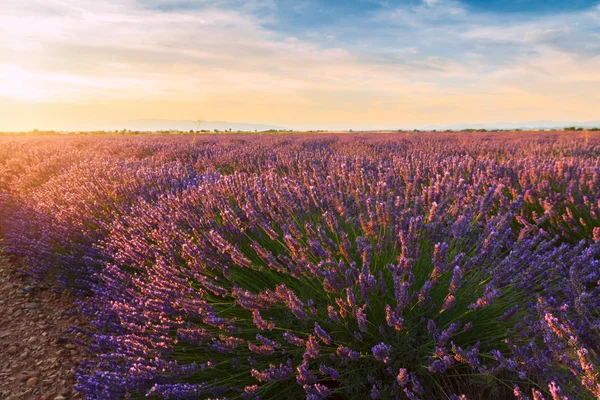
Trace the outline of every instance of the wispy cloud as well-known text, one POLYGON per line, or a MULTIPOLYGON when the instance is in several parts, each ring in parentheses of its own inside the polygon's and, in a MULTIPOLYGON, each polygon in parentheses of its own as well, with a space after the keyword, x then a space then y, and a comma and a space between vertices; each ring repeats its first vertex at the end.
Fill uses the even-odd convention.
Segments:
MULTIPOLYGON (((179 1, 171 0, 90 2, 85 0, 4 0, 0 6, 0 98, 4 108, 27 107, 30 102, 46 104, 49 110, 64 104, 88 104, 97 118, 107 118, 112 112, 125 113, 123 102, 146 104, 166 103, 154 117, 193 117, 199 107, 212 119, 229 119, 303 126, 391 125, 399 121, 415 124, 473 121, 544 119, 553 117, 591 119, 598 116, 600 83, 600 8, 529 18, 474 11, 461 2, 450 0, 427 1, 351 15, 305 29, 285 29, 280 3, 273 1, 179 1)), ((307 2, 292 12, 302 13, 317 5, 307 2)), ((136 106, 136 112, 143 118, 143 110, 136 106)))

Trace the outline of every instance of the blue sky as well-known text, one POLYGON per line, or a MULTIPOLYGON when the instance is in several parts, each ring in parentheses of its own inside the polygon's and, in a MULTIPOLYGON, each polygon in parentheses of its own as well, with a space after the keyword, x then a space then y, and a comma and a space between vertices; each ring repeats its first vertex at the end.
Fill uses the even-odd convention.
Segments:
MULTIPOLYGON (((436 4, 449 3, 437 0, 407 0, 403 1, 385 0, 349 0, 345 1, 329 0, 291 0, 269 1, 220 0, 214 1, 190 0, 142 0, 141 3, 148 7, 167 11, 196 10, 204 8, 215 7, 247 11, 260 18, 266 18, 270 21, 264 25, 283 32, 298 33, 310 29, 322 29, 351 21, 363 26, 368 24, 370 17, 381 13, 392 12, 400 8, 416 8, 423 5, 433 8, 436 4)), ((499 18, 530 19, 542 16, 579 12, 594 9, 598 4, 597 0, 463 0, 452 3, 474 14, 494 15, 499 18)))
POLYGON ((582 0, 564 1, 358 0, 342 1, 324 0, 106 0, 98 3, 85 0, 3 0, 0 6, 0 116, 5 126, 26 128, 34 120, 53 126, 77 126, 94 121, 154 118, 169 119, 204 119, 273 124, 298 128, 386 127, 468 123, 518 122, 553 119, 579 121, 600 119, 600 2, 582 0))
MULTIPOLYGON (((311 15, 332 16, 342 17, 349 14, 359 16, 367 12, 389 10, 402 6, 419 6, 420 0, 395 1, 391 0, 349 0, 345 1, 331 0, 284 0, 271 2, 267 1, 212 1, 180 0, 150 1, 144 0, 143 3, 166 10, 191 9, 219 4, 223 6, 240 8, 245 6, 263 12, 276 10, 279 15, 307 16, 311 15)), ((574 0, 570 1, 560 0, 465 0, 461 2, 465 7, 475 11, 497 13, 555 13, 579 11, 591 8, 598 3, 593 0, 574 0)), ((315 22, 305 17, 304 22, 315 22)))

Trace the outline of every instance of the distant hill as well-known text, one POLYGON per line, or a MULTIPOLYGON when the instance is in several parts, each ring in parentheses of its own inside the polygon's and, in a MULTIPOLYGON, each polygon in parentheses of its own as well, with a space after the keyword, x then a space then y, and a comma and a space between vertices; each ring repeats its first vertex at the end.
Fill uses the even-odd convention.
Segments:
POLYGON ((273 129, 278 130, 285 130, 286 128, 279 126, 263 124, 242 123, 222 121, 204 121, 199 124, 194 121, 188 120, 173 120, 151 119, 116 121, 98 125, 95 129, 110 130, 120 130, 125 129, 137 131, 155 131, 176 130, 180 131, 199 130, 212 130, 217 129, 222 131, 231 129, 233 131, 264 131, 273 129))
MULTIPOLYGON (((319 130, 332 131, 347 131, 351 128, 355 131, 389 131, 418 129, 423 130, 444 130, 481 129, 492 130, 496 129, 509 130, 520 129, 524 130, 539 129, 562 129, 566 127, 600 128, 600 120, 583 122, 537 121, 517 123, 486 123, 476 124, 472 123, 443 125, 420 125, 404 124, 400 121, 393 125, 387 124, 383 125, 375 124, 368 126, 340 126, 336 124, 321 126, 308 124, 303 126, 289 126, 285 127, 276 125, 219 121, 204 121, 199 124, 195 121, 189 120, 141 119, 137 120, 126 120, 118 121, 60 124, 56 126, 35 126, 42 130, 71 131, 119 131, 125 129, 133 131, 173 131, 207 130, 212 131, 216 129, 220 131, 228 130, 249 132, 258 131, 278 130, 282 131, 292 129, 299 131, 319 130)), ((0 126, 0 132, 4 131, 0 126)))
MULTIPOLYGON (((129 120, 92 124, 87 127, 78 127, 71 130, 119 130, 126 129, 134 131, 162 131, 175 130, 179 131, 202 130, 216 130, 223 131, 231 129, 233 131, 250 131, 287 130, 293 128, 266 124, 257 124, 222 121, 203 121, 199 126, 195 121, 187 120, 142 119, 140 120, 129 120)), ((357 127, 353 130, 388 130, 407 129, 438 130, 485 129, 489 130, 498 129, 555 129, 573 126, 586 128, 600 127, 600 121, 574 122, 546 121, 534 121, 519 123, 506 123, 502 122, 496 123, 437 125, 415 126, 404 125, 400 122, 395 126, 357 127)), ((352 127, 333 127, 323 127, 327 130, 347 130, 352 127)), ((296 127, 292 129, 301 130, 322 129, 318 126, 312 127, 296 127)))
POLYGON ((600 121, 574 122, 541 121, 540 121, 532 121, 534 122, 514 123, 504 123, 482 124, 465 124, 443 125, 430 125, 420 128, 424 130, 430 130, 437 129, 435 130, 450 129, 456 130, 465 129, 485 129, 489 130, 496 129, 552 129, 569 127, 573 126, 587 128, 600 127, 600 121))

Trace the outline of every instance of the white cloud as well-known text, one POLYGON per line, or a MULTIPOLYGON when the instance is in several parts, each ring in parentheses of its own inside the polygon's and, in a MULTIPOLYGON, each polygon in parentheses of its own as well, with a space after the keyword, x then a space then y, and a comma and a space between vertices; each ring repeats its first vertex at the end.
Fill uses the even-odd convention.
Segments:
MULTIPOLYGON (((314 45, 291 38, 278 38, 260 27, 250 17, 231 11, 211 10, 189 13, 151 11, 137 6, 133 3, 125 4, 116 1, 102 3, 77 1, 51 2, 51 7, 35 15, 21 9, 17 3, 10 9, 10 1, 2 5, 5 12, 0 15, 0 50, 14 54, 15 50, 30 49, 30 54, 25 58, 6 60, 18 64, 20 77, 26 74, 35 75, 35 82, 44 81, 46 86, 81 87, 81 94, 74 91, 43 91, 71 100, 77 100, 71 96, 85 96, 89 89, 83 82, 113 80, 134 90, 151 86, 159 92, 198 92, 234 89, 247 89, 278 85, 284 87, 297 83, 319 70, 310 65, 318 62, 321 67, 350 60, 349 55, 341 49, 323 50, 314 45), (56 74, 71 74, 75 78, 69 81, 55 79, 56 74)), ((130 95, 127 93, 111 93, 112 87, 101 85, 108 89, 106 95, 130 95)), ((7 77, 17 74, 15 68, 4 72, 7 77)))
MULTIPOLYGON (((351 52, 342 48, 322 48, 317 44, 271 32, 263 28, 250 16, 229 10, 207 9, 191 12, 166 12, 142 8, 132 2, 111 1, 100 3, 78 0, 52 1, 36 15, 20 8, 16 1, 10 0, 2 6, 8 11, 0 16, 0 35, 5 38, 0 44, 0 50, 34 49, 26 58, 10 60, 18 69, 20 76, 29 76, 27 94, 4 90, 3 94, 22 99, 77 101, 92 98, 134 98, 151 90, 153 95, 196 97, 217 93, 255 90, 285 93, 291 90, 310 90, 314 88, 344 91, 349 86, 375 92, 423 90, 408 77, 396 76, 389 66, 362 62, 351 52), (27 19, 27 27, 23 27, 23 19, 27 19), (36 86, 41 90, 34 96, 36 86)), ((13 68, 4 72, 8 80, 17 69, 13 68)), ((407 48, 405 52, 415 54, 415 48, 407 48)))
POLYGON ((155 1, 153 8, 143 7, 133 0, 95 2, 82 0, 4 0, 0 4, 0 52, 4 55, 0 70, 0 97, 21 101, 36 102, 118 100, 203 100, 233 98, 238 94, 257 94, 273 103, 294 99, 294 104, 314 111, 318 108, 338 109, 352 117, 360 110, 379 110, 390 118, 400 111, 426 116, 435 110, 472 110, 483 104, 497 104, 495 99, 519 95, 530 100, 543 98, 536 112, 543 113, 541 107, 559 103, 560 98, 583 97, 600 84, 600 60, 592 55, 600 45, 600 38, 589 29, 597 25, 599 10, 520 21, 469 12, 460 2, 452 0, 425 0, 421 5, 400 7, 395 12, 360 18, 345 25, 329 25, 330 40, 338 47, 324 47, 316 30, 312 36, 298 37, 264 28, 265 17, 271 22, 272 14, 258 17, 251 11, 257 8, 274 9, 278 6, 272 1, 248 2, 240 9, 217 7, 219 3, 206 1, 209 7, 199 10, 165 11, 172 0, 155 1))
POLYGON ((423 0, 423 3, 428 7, 432 7, 438 3, 438 0, 423 0))

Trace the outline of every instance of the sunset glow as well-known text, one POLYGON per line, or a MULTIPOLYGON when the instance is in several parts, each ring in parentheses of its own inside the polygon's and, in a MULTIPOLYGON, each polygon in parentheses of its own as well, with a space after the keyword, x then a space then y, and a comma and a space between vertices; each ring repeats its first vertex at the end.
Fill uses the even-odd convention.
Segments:
POLYGON ((511 9, 508 1, 503 10, 473 1, 344 2, 322 1, 279 2, 256 0, 245 2, 231 1, 111 0, 100 2, 77 0, 4 0, 0 6, 0 104, 1 130, 54 129, 82 129, 114 121, 144 119, 199 119, 272 124, 292 128, 393 128, 441 124, 516 122, 544 120, 590 121, 600 119, 600 7, 592 2, 576 2, 569 9, 545 7, 532 0, 530 10, 511 9))

